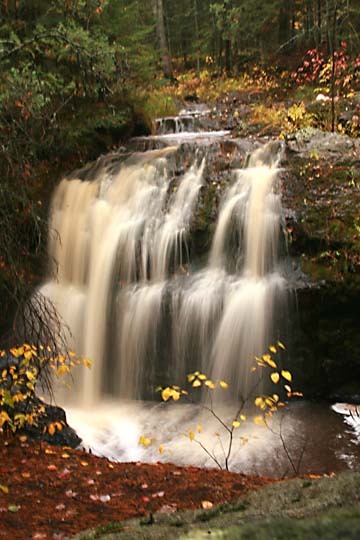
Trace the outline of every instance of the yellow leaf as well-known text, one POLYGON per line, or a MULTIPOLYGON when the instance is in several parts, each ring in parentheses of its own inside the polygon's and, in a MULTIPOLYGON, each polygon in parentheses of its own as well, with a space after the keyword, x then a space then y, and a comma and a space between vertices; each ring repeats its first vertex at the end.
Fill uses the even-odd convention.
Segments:
POLYGON ((203 509, 211 509, 213 507, 213 503, 209 501, 205 500, 201 503, 203 509))
POLYGON ((240 415, 240 419, 243 421, 246 421, 246 415, 242 415, 244 414, 240 415))
POLYGON ((63 364, 58 368, 56 373, 57 377, 61 377, 63 375, 67 373, 69 373, 70 369, 67 365, 63 364))
POLYGON ((200 433, 204 430, 203 429, 202 425, 198 424, 197 427, 197 432, 200 433))
POLYGON ((181 395, 179 391, 173 389, 171 396, 174 401, 178 401, 180 399, 180 395, 181 395))
POLYGON ((194 381, 195 377, 195 375, 193 374, 188 374, 187 377, 188 382, 190 382, 190 383, 194 381))
POLYGON ((71 456, 69 454, 65 453, 64 453, 60 456, 64 459, 67 459, 71 456))
POLYGON ((264 403, 263 398, 261 397, 257 397, 255 400, 255 406, 260 407, 262 407, 264 403))
POLYGON ((32 350, 28 350, 24 352, 24 356, 25 360, 29 361, 29 359, 30 361, 33 355, 33 351, 32 350))
POLYGON ((227 389, 229 386, 227 382, 221 380, 220 382, 219 380, 219 384, 221 388, 227 389))
POLYGON ((161 396, 164 401, 168 401, 171 396, 171 390, 168 386, 167 388, 163 389, 161 393, 161 396))
POLYGON ((162 454, 164 451, 165 450, 163 445, 160 445, 158 448, 159 453, 162 454))
POLYGON ((199 379, 195 379, 192 384, 193 387, 200 387, 202 384, 200 380, 199 379))
POLYGON ((211 389, 214 389, 216 386, 213 381, 209 380, 206 380, 205 385, 211 389))
POLYGON ((290 386, 288 385, 284 385, 285 390, 290 393, 291 393, 292 390, 290 386))
POLYGON ((284 350, 286 350, 286 348, 282 342, 280 341, 277 342, 277 343, 280 348, 284 350))
POLYGON ((25 417, 26 422, 30 425, 33 425, 35 418, 33 414, 29 413, 30 414, 26 414, 25 417))
POLYGON ((34 373, 32 371, 28 370, 25 373, 27 378, 29 379, 27 380, 33 381, 36 377, 34 373))
POLYGON ((269 348, 270 352, 275 353, 273 354, 277 353, 277 350, 275 346, 273 345, 269 346, 269 348))
POLYGON ((270 377, 273 383, 276 384, 279 382, 280 378, 280 377, 279 373, 275 372, 271 373, 270 377))
POLYGON ((276 404, 279 400, 279 396, 277 394, 273 394, 273 395, 272 397, 276 404))
POLYGON ((32 391, 34 391, 34 386, 31 382, 27 382, 26 385, 26 387, 32 391))
POLYGON ((199 379, 202 380, 202 381, 207 379, 207 376, 204 374, 200 373, 198 376, 199 379))
POLYGON ((142 435, 143 436, 140 436, 138 443, 140 445, 144 445, 142 446, 147 447, 151 445, 154 441, 154 439, 146 437, 142 435))
POLYGON ((48 433, 52 436, 55 434, 56 430, 56 428, 54 424, 52 423, 50 424, 49 424, 47 429, 48 433))
POLYGON ((81 466, 86 467, 88 466, 88 462, 84 461, 82 461, 80 462, 81 466))
POLYGON ((234 428, 238 428, 240 426, 240 422, 237 420, 233 420, 232 425, 234 428))
POLYGON ((25 435, 21 435, 23 436, 19 436, 19 441, 22 442, 26 442, 27 440, 27 436, 25 435))
POLYGON ((263 416, 256 416, 254 419, 254 423, 257 425, 264 427, 267 425, 265 424, 263 416))
POLYGON ((164 401, 168 401, 171 398, 175 401, 179 400, 181 395, 180 391, 170 387, 165 387, 167 388, 163 389, 161 394, 162 398, 164 401))
POLYGON ((82 361, 83 365, 89 368, 89 370, 92 366, 92 362, 89 360, 85 358, 83 358, 82 361))
POLYGON ((20 348, 14 348, 10 349, 10 352, 13 356, 18 357, 24 354, 24 348, 22 347, 18 347, 20 348))
POLYGON ((292 380, 292 376, 290 372, 285 370, 282 370, 281 373, 282 377, 288 381, 291 382, 292 380))
POLYGON ((10 493, 9 492, 9 488, 7 486, 0 484, 0 491, 1 491, 6 494, 10 493))
POLYGON ((277 366, 275 362, 268 353, 263 355, 263 360, 271 367, 276 368, 277 366))
POLYGON ((72 351, 68 351, 69 356, 71 357, 75 357, 76 355, 76 353, 72 351))
POLYGON ((2 372, 2 379, 5 379, 7 376, 7 371, 5 368, 2 372))
POLYGON ((13 396, 13 402, 16 403, 23 401, 25 401, 27 398, 26 394, 18 393, 13 396))
POLYGON ((189 431, 189 437, 190 441, 193 441, 195 439, 195 435, 193 431, 189 431))

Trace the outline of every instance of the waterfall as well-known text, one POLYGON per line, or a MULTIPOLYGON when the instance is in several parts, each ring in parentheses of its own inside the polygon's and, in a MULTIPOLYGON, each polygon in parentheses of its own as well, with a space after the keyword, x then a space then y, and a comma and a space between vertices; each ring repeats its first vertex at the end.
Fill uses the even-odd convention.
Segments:
POLYGON ((155 384, 183 384, 186 373, 200 369, 213 378, 226 380, 232 389, 230 395, 246 394, 252 384, 250 370, 254 356, 264 352, 278 331, 276 314, 287 287, 279 269, 278 244, 281 231, 281 203, 276 181, 282 149, 281 143, 272 142, 257 150, 251 155, 245 168, 237 171, 232 182, 223 195, 207 263, 201 267, 195 265, 189 250, 189 234, 197 212, 201 190, 205 183, 205 159, 195 156, 193 164, 177 179, 172 176, 169 160, 177 152, 175 147, 141 153, 124 160, 119 167, 99 167, 87 178, 70 177, 61 181, 54 195, 50 215, 49 255, 52 266, 48 281, 42 287, 41 292, 51 298, 69 328, 69 347, 93 360, 93 369, 81 373, 74 393, 80 403, 95 403, 104 396, 134 399, 150 395, 155 384))

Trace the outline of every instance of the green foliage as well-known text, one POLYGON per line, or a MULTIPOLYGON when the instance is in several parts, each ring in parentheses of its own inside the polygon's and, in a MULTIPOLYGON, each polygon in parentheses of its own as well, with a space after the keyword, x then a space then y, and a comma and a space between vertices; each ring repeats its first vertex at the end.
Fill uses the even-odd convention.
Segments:
POLYGON ((0 3, 0 279, 4 321, 0 321, 0 335, 7 329, 16 309, 26 301, 34 282, 39 281, 46 254, 46 205, 42 201, 51 190, 56 180, 52 170, 65 168, 60 162, 73 163, 74 169, 81 161, 93 159, 131 132, 134 121, 134 86, 153 77, 155 69, 155 56, 152 44, 153 20, 146 5, 130 0, 119 3, 111 0, 50 0, 21 0, 0 3))
POLYGON ((154 87, 152 91, 149 95, 148 90, 142 91, 138 91, 134 96, 135 101, 134 108, 139 117, 143 117, 150 126, 156 118, 177 115, 179 108, 179 106, 176 100, 175 89, 171 86, 167 86, 163 88, 159 87, 154 87))

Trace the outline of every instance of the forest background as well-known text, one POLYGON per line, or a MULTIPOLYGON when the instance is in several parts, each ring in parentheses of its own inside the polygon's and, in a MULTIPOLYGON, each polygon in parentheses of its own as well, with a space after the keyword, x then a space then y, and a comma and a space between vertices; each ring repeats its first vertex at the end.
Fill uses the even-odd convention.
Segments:
MULTIPOLYGON (((308 119, 303 104, 306 95, 313 97, 318 86, 333 103, 332 119, 325 128, 338 129, 334 98, 352 95, 360 68, 360 7, 357 0, 183 0, 179 2, 171 0, 0 0, 0 284, 1 298, 0 335, 9 330, 11 321, 43 274, 45 263, 48 199, 61 172, 80 166, 104 152, 115 149, 132 135, 150 133, 156 116, 176 113, 184 98, 214 100, 229 90, 275 88, 278 96, 296 95, 289 115, 295 126, 308 119)), ((349 125, 353 135, 359 135, 356 119, 349 125)))

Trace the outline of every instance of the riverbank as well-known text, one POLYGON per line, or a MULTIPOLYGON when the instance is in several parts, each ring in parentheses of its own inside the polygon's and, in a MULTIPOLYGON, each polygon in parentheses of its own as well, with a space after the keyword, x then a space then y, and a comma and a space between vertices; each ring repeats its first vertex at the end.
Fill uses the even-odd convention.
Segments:
POLYGON ((225 502, 234 501, 249 491, 278 481, 270 478, 237 474, 225 471, 192 467, 179 467, 173 464, 113 463, 107 459, 98 457, 80 450, 74 450, 68 447, 49 446, 43 443, 35 443, 16 437, 9 440, 1 440, 0 453, 0 538, 16 540, 28 540, 69 539, 75 534, 92 527, 104 527, 109 523, 137 517, 149 521, 155 513, 177 515, 178 511, 188 509, 205 511, 225 502))
POLYGON ((79 540, 102 539, 155 539, 182 538, 193 539, 206 537, 219 538, 268 538, 269 531, 280 539, 303 532, 303 537, 312 538, 315 530, 320 538, 323 530, 327 538, 357 538, 360 531, 360 473, 354 471, 326 476, 311 475, 301 478, 281 481, 264 477, 237 474, 214 469, 184 468, 170 464, 114 463, 79 450, 30 442, 15 438, 1 443, 0 509, 1 513, 0 538, 44 540, 52 539, 65 540, 75 537, 79 540), (93 528, 90 532, 81 532, 93 528))

